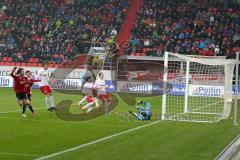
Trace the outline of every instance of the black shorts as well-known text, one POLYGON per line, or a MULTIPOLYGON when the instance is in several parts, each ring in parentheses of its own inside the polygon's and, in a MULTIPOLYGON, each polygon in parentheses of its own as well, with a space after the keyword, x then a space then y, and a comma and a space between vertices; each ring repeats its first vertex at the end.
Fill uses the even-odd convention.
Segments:
POLYGON ((16 93, 16 97, 18 101, 19 100, 27 99, 27 96, 25 92, 20 92, 16 93))
POLYGON ((141 112, 141 114, 144 118, 144 120, 150 120, 151 119, 151 115, 149 115, 145 112, 141 112))
POLYGON ((31 94, 27 94, 27 97, 30 102, 31 100, 31 94))

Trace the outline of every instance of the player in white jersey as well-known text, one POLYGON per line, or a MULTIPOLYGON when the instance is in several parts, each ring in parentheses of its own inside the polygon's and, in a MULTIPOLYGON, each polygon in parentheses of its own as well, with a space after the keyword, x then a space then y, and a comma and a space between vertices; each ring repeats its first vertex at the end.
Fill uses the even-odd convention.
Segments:
POLYGON ((54 98, 52 94, 52 90, 50 85, 49 78, 50 77, 49 74, 48 65, 45 63, 43 67, 44 68, 39 69, 37 74, 36 79, 38 79, 41 81, 39 82, 38 83, 41 91, 45 96, 45 100, 46 106, 49 111, 54 111, 55 109, 55 107, 54 98))
POLYGON ((85 96, 84 97, 79 103, 80 106, 84 101, 87 101, 88 102, 87 105, 86 104, 83 108, 82 106, 82 110, 87 111, 87 113, 91 111, 93 108, 94 103, 96 103, 97 108, 98 106, 98 104, 96 100, 93 95, 94 84, 93 83, 93 77, 91 76, 87 76, 86 79, 86 81, 82 88, 82 92, 85 96))
POLYGON ((106 87, 108 87, 105 82, 104 77, 104 76, 103 72, 100 72, 99 74, 99 78, 96 80, 95 85, 97 89, 97 94, 98 98, 102 100, 103 101, 106 113, 110 112, 109 111, 109 107, 111 104, 112 100, 109 95, 108 95, 106 91, 106 87))

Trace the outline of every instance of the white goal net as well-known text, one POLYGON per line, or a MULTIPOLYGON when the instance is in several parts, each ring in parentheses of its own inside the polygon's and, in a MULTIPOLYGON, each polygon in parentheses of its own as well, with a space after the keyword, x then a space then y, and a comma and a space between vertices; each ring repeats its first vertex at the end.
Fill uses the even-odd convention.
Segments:
POLYGON ((232 86, 233 72, 235 64, 235 60, 226 59, 214 57, 210 58, 206 57, 189 56, 166 52, 164 60, 163 91, 162 104, 162 120, 188 121, 203 122, 216 122, 228 118, 231 110, 232 96, 232 86))

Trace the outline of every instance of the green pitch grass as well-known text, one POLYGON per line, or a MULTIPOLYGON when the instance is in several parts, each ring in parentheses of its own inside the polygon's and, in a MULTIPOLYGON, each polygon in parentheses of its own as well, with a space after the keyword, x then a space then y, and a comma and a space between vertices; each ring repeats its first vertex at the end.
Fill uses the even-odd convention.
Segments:
MULTIPOLYGON (((27 118, 21 117, 21 113, 15 99, 12 89, 4 88, 0 88, 0 160, 29 160, 37 158, 61 151, 111 135, 137 127, 152 122, 141 122, 134 120, 127 121, 119 117, 118 114, 112 114, 108 116, 103 116, 89 121, 75 122, 69 122, 58 119, 55 114, 46 111, 44 103, 44 97, 38 90, 34 90, 32 100, 37 113, 36 117, 32 117, 29 111, 27 111, 27 118)), ((57 156, 50 158, 56 160, 136 160, 140 159, 149 160, 212 160, 240 131, 239 127, 233 127, 231 119, 212 124, 202 123, 178 122, 160 122, 144 128, 128 133, 97 143, 57 156)), ((72 99, 76 104, 81 97, 78 95, 66 95, 55 92, 55 101, 58 102, 64 99, 72 99)), ((135 107, 129 106, 120 100, 119 106, 115 108, 112 113, 119 112, 125 112, 135 107)), ((161 105, 161 97, 147 97, 146 100, 156 107, 161 105)), ((79 113, 81 112, 77 105, 73 105, 70 110, 74 113, 79 113)))

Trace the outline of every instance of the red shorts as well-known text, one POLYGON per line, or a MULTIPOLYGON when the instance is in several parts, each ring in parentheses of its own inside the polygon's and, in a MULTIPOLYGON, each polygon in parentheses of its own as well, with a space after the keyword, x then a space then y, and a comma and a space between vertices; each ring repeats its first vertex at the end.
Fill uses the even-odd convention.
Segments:
POLYGON ((89 103, 94 102, 94 97, 92 96, 88 96, 86 99, 87 102, 89 103))
POLYGON ((48 94, 52 93, 52 90, 50 86, 41 86, 40 89, 43 94, 48 94))
POLYGON ((108 94, 101 94, 98 96, 99 98, 100 99, 103 101, 110 101, 110 98, 108 94))

